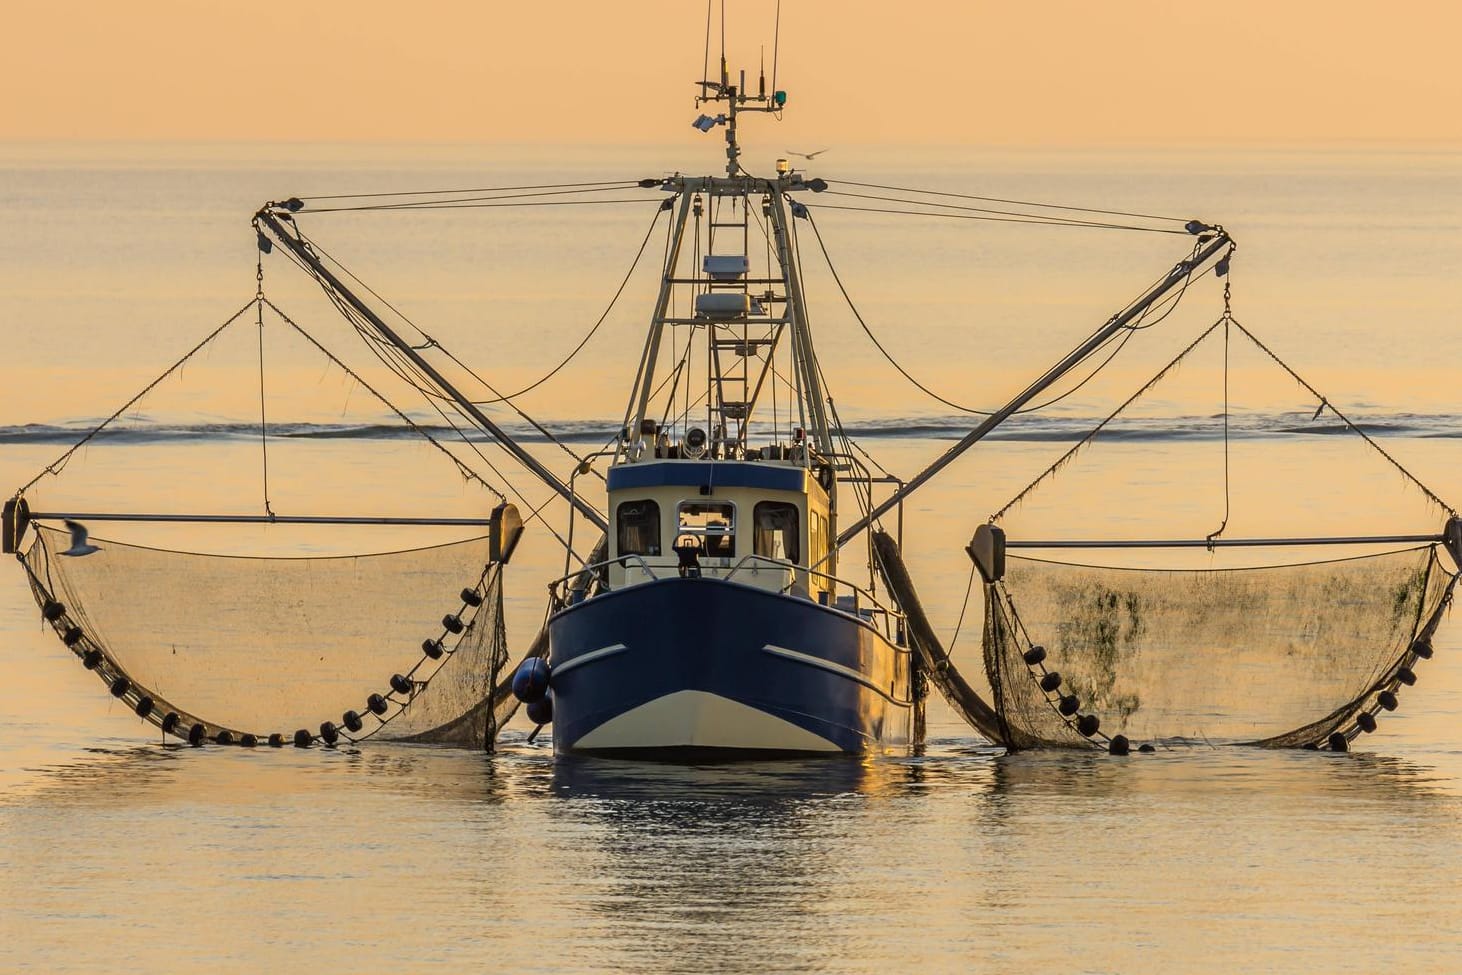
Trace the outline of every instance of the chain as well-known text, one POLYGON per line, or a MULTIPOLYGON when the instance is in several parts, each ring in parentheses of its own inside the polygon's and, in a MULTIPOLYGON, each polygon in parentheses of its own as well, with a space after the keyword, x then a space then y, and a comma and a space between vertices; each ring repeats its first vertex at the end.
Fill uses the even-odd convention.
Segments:
POLYGON ((1231 247, 1220 263, 1223 269, 1224 282, 1223 293, 1223 310, 1220 320, 1223 326, 1223 464, 1224 508, 1223 518, 1218 528, 1206 536, 1208 551, 1214 552, 1214 541, 1224 533, 1231 514, 1230 431, 1230 327, 1234 322, 1231 306, 1231 271, 1229 263, 1235 250, 1231 247))
MULTIPOLYGON (((256 264, 256 290, 255 301, 258 332, 260 415, 263 503, 265 513, 270 519, 274 518, 269 495, 269 480, 266 401, 265 392, 264 320, 263 313, 265 304, 263 260, 265 239, 260 233, 256 264)), ((257 222, 255 228, 258 233, 257 222)))

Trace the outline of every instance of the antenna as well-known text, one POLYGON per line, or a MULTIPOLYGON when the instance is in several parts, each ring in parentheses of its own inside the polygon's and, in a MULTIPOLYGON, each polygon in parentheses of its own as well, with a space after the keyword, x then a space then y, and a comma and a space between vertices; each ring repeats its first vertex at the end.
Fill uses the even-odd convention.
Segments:
MULTIPOLYGON (((740 149, 737 139, 737 114, 752 111, 774 114, 779 120, 787 100, 787 93, 776 88, 776 69, 779 46, 780 0, 777 6, 776 36, 774 40, 773 85, 769 93, 766 84, 764 44, 761 49, 761 60, 757 94, 751 94, 747 87, 747 73, 745 68, 738 69, 738 85, 731 85, 731 75, 725 52, 725 0, 721 1, 721 44, 720 76, 718 82, 705 78, 696 83, 701 89, 695 100, 697 107, 713 102, 726 104, 727 111, 719 115, 700 114, 691 124, 701 132, 708 133, 718 125, 726 125, 727 176, 733 178, 744 172, 739 163, 740 149)), ((710 33, 713 10, 711 0, 708 0, 706 45, 704 73, 708 74, 710 33)))
POLYGON ((777 91, 777 75, 779 48, 779 37, 781 0, 777 0, 774 27, 774 49, 773 66, 772 85, 773 91, 777 91))

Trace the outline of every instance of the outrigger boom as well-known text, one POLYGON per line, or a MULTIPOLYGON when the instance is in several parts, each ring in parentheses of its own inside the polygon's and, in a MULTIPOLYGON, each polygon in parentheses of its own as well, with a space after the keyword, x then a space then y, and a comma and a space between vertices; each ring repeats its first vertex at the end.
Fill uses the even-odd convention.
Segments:
POLYGON ((1193 220, 1188 226, 1191 233, 1213 236, 1194 255, 1177 263, 1162 280, 1120 312, 1005 405, 991 414, 938 458, 837 536, 837 546, 845 545, 884 514, 903 502, 907 497, 1082 362, 1112 337, 1198 273, 1221 252, 1227 252, 1214 263, 1220 277, 1227 272, 1226 263, 1234 245, 1232 238, 1221 226, 1209 226, 1193 220))
POLYGON ((285 229, 279 218, 290 219, 282 211, 282 205, 271 203, 259 210, 255 218, 273 237, 366 320, 369 324, 427 375, 436 386, 458 406, 470 419, 491 436, 524 467, 568 502, 576 511, 601 530, 607 529, 608 523, 600 513, 530 454, 486 415, 482 410, 448 380, 332 272, 303 240, 285 229))

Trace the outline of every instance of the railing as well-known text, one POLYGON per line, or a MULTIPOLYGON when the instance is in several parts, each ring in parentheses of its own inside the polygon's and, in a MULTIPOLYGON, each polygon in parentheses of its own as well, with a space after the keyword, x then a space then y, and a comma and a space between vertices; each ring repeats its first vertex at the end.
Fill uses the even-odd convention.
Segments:
MULTIPOLYGON (((796 584, 798 575, 804 574, 831 583, 828 592, 833 601, 827 608, 840 609, 835 600, 840 589, 851 591, 859 601, 853 613, 875 626, 874 616, 881 617, 884 637, 902 650, 904 642, 904 615, 901 611, 888 607, 869 590, 830 574, 766 556, 752 554, 743 556, 730 566, 701 566, 702 574, 728 582, 745 569, 755 574, 763 566, 792 576, 792 581, 776 590, 780 594, 788 594, 796 584)), ((676 565, 661 565, 662 575, 641 555, 631 554, 587 565, 549 583, 550 602, 554 610, 577 603, 606 588, 608 571, 613 565, 639 569, 652 581, 673 577, 679 573, 676 565), (571 584, 585 579, 584 587, 576 589, 571 584)))

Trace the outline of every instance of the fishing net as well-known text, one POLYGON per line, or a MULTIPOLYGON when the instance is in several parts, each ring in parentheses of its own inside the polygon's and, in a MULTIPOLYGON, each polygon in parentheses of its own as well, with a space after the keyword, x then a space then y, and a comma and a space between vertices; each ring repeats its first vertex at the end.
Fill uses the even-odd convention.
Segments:
POLYGON ((80 558, 58 555, 70 542, 63 533, 37 524, 37 537, 23 558, 37 601, 62 640, 138 715, 182 739, 247 745, 355 741, 370 737, 489 746, 515 704, 502 679, 507 661, 500 563, 489 562, 490 540, 479 538, 409 551, 345 557, 263 558, 194 554, 100 540, 100 550, 80 558))
POLYGON ((985 663, 1006 743, 1111 746, 1120 734, 1116 748, 1194 740, 1276 746, 1345 748, 1359 734, 1376 729, 1376 715, 1396 707, 1399 690, 1415 681, 1415 662, 1431 655, 1431 637, 1449 603, 1457 577, 1445 569, 1434 545, 1343 560, 1258 568, 1193 570, 1115 568, 1008 557, 1003 578, 986 585, 985 663))

